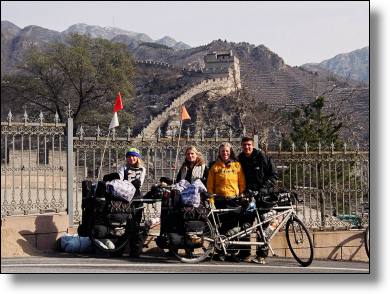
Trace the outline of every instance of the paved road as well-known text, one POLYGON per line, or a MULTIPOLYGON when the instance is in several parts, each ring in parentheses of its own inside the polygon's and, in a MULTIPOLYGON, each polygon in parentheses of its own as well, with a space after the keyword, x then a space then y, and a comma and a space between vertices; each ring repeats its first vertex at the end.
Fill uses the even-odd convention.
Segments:
POLYGON ((244 262, 236 263, 208 261, 193 265, 181 263, 174 259, 170 258, 142 255, 140 259, 131 259, 127 257, 115 258, 111 258, 99 256, 86 256, 66 254, 56 254, 56 255, 41 257, 28 257, 6 258, 1 258, 1 272, 4 273, 354 273, 365 274, 369 273, 369 264, 362 262, 328 261, 314 261, 310 267, 302 268, 294 259, 274 258, 269 258, 266 265, 260 265, 244 262))

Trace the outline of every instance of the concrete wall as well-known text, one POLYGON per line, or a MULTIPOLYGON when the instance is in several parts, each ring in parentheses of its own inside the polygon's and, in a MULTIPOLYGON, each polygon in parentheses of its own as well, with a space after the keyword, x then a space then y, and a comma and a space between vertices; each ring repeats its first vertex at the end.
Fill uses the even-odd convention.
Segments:
MULTIPOLYGON (((323 231, 313 232, 314 250, 314 259, 327 259, 336 260, 359 261, 368 261, 364 246, 363 236, 364 230, 351 230, 347 231, 331 231, 327 232, 323 231)), ((271 243, 272 248, 278 256, 287 257, 292 257, 288 247, 284 232, 277 234, 271 243)))
MULTIPOLYGON (((56 240, 68 231, 68 219, 66 213, 56 213, 58 214, 49 213, 47 214, 23 216, 13 216, 2 219, 1 224, 1 231, 11 229, 22 235, 32 247, 42 250, 54 250, 56 240)), ((15 246, 19 246, 22 244, 15 244, 15 246)))
MULTIPOLYGON (((66 232, 73 234, 77 232, 77 228, 68 229, 68 222, 66 213, 59 213, 57 214, 49 214, 30 216, 18 216, 8 217, 2 220, 1 230, 12 228, 22 235, 33 247, 43 250, 55 250, 55 241, 66 232)), ((364 230, 351 230, 349 231, 331 231, 327 232, 323 231, 314 232, 313 235, 315 249, 314 254, 314 259, 326 259, 356 261, 369 261, 364 249, 363 234, 364 230)), ((278 256, 285 257, 292 257, 288 247, 284 231, 275 236, 271 244, 274 251, 278 256)), ((153 238, 159 234, 159 225, 151 229, 150 235, 147 240, 147 247, 143 248, 145 253, 158 251, 153 238)), ((252 248, 252 254, 255 254, 255 248, 252 248)))

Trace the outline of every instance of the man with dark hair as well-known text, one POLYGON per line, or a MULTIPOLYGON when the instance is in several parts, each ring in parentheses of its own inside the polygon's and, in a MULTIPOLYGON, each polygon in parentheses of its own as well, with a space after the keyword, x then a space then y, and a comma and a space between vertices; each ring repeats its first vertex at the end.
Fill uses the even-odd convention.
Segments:
MULTIPOLYGON (((246 181, 246 190, 260 191, 262 193, 267 193, 271 192, 277 181, 277 171, 272 159, 263 152, 263 151, 255 149, 253 144, 254 142, 252 138, 248 137, 244 137, 241 141, 242 152, 239 154, 238 158, 244 172, 246 181)), ((268 254, 268 246, 263 246, 265 247, 258 248, 256 252, 256 257, 251 261, 258 263, 265 263, 265 258, 268 254)), ((250 248, 245 250, 241 250, 240 256, 246 260, 250 259, 250 248)), ((244 218, 243 221, 249 221, 244 218)), ((254 222, 251 218, 250 222, 254 222)))

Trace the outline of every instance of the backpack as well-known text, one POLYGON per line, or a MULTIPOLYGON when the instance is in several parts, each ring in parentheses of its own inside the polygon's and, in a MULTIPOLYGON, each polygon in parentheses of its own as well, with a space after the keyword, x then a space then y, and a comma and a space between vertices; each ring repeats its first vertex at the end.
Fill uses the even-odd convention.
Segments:
POLYGON ((198 221, 207 222, 208 216, 208 214, 210 210, 203 206, 204 205, 200 205, 197 207, 184 207, 181 209, 183 221, 185 222, 190 221, 198 221))

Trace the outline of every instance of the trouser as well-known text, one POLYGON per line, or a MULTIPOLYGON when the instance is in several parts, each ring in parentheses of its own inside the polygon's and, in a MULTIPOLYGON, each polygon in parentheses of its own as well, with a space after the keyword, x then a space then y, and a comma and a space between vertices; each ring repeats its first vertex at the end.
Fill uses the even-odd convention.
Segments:
MULTIPOLYGON (((237 226, 238 224, 240 214, 236 212, 221 212, 223 213, 218 213, 217 216, 221 225, 219 229, 219 233, 223 235, 227 233, 227 231, 237 226)), ((227 198, 224 199, 218 198, 216 199, 215 200, 215 207, 218 209, 227 209, 236 208, 240 206, 235 199, 231 199, 227 198)))
POLYGON ((149 229, 148 227, 141 227, 140 223, 142 218, 143 208, 143 203, 133 203, 134 211, 129 222, 129 242, 130 256, 134 257, 138 257, 142 253, 143 245, 148 235, 149 229))
MULTIPOLYGON (((246 226, 252 226, 256 218, 256 213, 254 212, 245 212, 246 211, 246 207, 242 207, 244 212, 240 215, 240 225, 241 227, 246 226)), ((239 254, 242 259, 251 255, 251 245, 239 245, 236 247, 240 250, 239 254)), ((265 245, 261 246, 257 246, 256 252, 256 256, 261 257, 267 257, 269 249, 268 245, 265 245)), ((246 237, 244 237, 239 240, 243 241, 250 241, 250 236, 246 237)), ((256 234, 256 240, 257 242, 261 242, 260 238, 258 234, 256 234)), ((263 224, 263 229, 267 228, 269 224, 263 224)))

